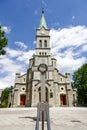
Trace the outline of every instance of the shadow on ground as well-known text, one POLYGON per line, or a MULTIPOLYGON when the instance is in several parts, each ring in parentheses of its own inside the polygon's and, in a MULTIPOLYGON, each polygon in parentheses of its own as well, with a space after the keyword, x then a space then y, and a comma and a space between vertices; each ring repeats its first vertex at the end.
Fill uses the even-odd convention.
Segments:
POLYGON ((25 118, 33 119, 31 120, 36 121, 37 118, 35 117, 26 116, 24 117, 18 117, 24 119, 22 118, 26 119, 25 118))

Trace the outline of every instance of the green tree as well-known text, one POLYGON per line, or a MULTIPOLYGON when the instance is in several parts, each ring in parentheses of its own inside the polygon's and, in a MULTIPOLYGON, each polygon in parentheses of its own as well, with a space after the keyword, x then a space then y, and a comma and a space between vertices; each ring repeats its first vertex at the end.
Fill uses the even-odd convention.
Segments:
POLYGON ((83 66, 79 68, 75 73, 74 71, 73 79, 74 83, 73 84, 73 88, 76 88, 77 90, 77 96, 78 102, 80 105, 87 106, 87 64, 84 64, 83 66))
POLYGON ((5 51, 4 47, 6 47, 8 42, 7 38, 5 36, 5 32, 3 31, 1 25, 0 28, 0 55, 5 55, 6 51, 5 51))
POLYGON ((2 103, 6 108, 8 104, 9 91, 10 92, 13 88, 13 86, 5 88, 2 92, 2 103))

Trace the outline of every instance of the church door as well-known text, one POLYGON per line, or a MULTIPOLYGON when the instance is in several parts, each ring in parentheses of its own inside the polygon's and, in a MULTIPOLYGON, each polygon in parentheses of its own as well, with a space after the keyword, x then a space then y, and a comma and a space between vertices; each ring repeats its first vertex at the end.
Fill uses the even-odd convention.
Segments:
POLYGON ((66 95, 65 94, 61 94, 60 97, 60 105, 66 105, 66 95))
POLYGON ((24 95, 20 95, 20 105, 23 106, 25 105, 26 101, 26 95, 22 94, 24 95))

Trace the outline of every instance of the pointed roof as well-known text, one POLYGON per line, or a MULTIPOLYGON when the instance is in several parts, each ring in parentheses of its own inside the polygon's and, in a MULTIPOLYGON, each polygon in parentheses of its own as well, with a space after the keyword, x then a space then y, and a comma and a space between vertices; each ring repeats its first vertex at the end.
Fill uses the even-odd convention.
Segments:
POLYGON ((40 22, 39 28, 40 30, 43 26, 46 30, 47 28, 47 26, 46 21, 44 15, 44 10, 42 10, 42 14, 40 22))

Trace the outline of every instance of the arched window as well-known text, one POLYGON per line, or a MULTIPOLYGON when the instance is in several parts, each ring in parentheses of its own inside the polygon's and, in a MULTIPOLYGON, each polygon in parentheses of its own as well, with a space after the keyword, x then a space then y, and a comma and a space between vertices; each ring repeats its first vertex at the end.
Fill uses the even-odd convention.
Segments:
POLYGON ((39 55, 41 55, 41 52, 39 52, 39 55))
POLYGON ((42 47, 42 40, 39 40, 39 47, 42 47))
POLYGON ((47 47, 47 40, 44 40, 44 47, 47 47))
POLYGON ((45 56, 47 54, 45 51, 45 56))

